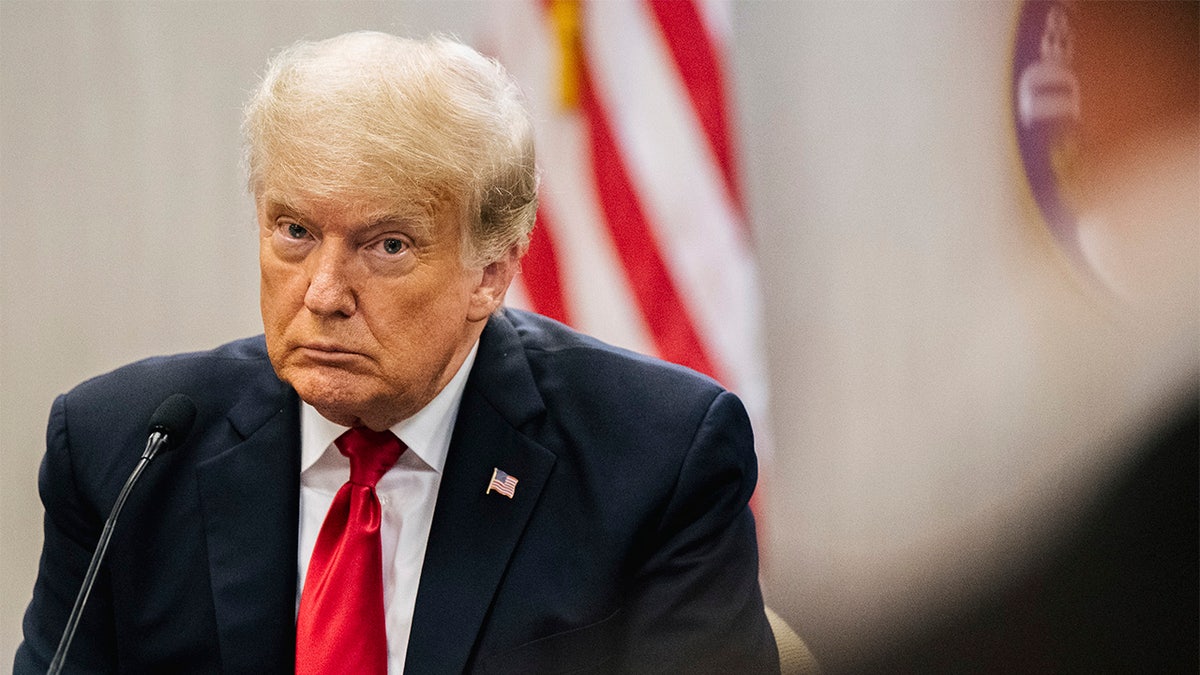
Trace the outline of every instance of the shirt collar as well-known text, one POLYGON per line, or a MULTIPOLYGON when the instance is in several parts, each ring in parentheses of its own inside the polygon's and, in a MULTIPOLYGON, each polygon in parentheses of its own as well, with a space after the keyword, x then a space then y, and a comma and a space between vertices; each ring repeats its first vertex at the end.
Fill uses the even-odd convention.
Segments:
MULTIPOLYGON (((433 470, 441 474, 448 452, 450 439, 467 378, 475 360, 479 344, 477 340, 456 373, 450 381, 429 403, 416 413, 391 427, 391 431, 409 447, 407 453, 412 453, 433 470)), ((309 403, 301 401, 301 473, 315 464, 332 446, 334 440, 349 429, 323 418, 309 403)), ((332 450, 338 459, 346 461, 337 450, 332 450)))

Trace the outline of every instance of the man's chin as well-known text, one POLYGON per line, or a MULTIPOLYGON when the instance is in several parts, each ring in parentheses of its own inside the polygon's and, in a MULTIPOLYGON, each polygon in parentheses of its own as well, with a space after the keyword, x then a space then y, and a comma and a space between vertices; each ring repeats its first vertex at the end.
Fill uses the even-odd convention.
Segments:
POLYGON ((338 425, 347 427, 368 426, 361 417, 347 409, 324 405, 306 400, 322 417, 331 422, 338 425))
POLYGON ((326 419, 340 425, 349 427, 362 425, 364 419, 370 418, 371 403, 362 396, 365 386, 354 377, 343 374, 330 376, 330 373, 315 373, 303 368, 303 372, 290 372, 285 370, 281 378, 293 387, 301 399, 310 405, 326 419))

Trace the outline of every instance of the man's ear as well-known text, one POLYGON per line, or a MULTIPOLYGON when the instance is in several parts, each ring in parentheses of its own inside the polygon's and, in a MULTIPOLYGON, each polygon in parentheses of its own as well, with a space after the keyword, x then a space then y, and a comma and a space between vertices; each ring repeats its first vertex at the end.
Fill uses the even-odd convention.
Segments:
POLYGON ((515 245, 507 251, 503 257, 489 264, 482 269, 480 282, 472 291, 467 317, 472 321, 486 320, 503 302, 507 289, 519 269, 520 253, 515 245))

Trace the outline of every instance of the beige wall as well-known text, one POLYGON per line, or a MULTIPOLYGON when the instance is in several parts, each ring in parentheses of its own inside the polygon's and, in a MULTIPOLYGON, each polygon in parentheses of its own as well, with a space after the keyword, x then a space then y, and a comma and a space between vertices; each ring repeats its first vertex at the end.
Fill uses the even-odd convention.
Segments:
MULTIPOLYGON (((1049 537, 1100 476, 1124 462, 1122 444, 1197 376, 1196 273, 1180 278, 1169 264, 1194 263, 1199 239, 1192 162, 1165 151, 1158 162, 1181 162, 1153 216, 1168 245, 1165 270, 1109 265, 1115 278, 1166 278, 1122 299, 1087 285, 1055 251, 1033 211, 1016 159, 1006 92, 1016 5, 993 3, 805 3, 735 4, 734 64, 747 192, 761 258, 776 460, 764 473, 768 598, 802 630, 828 644, 861 638, 919 609, 970 596, 1049 537)), ((258 330, 253 216, 237 168, 238 107, 272 49, 295 40, 364 27, 420 34, 434 28, 471 38, 483 32, 478 3, 42 3, 5 0, 0 8, 0 446, 0 665, 11 662, 42 536, 34 483, 51 398, 82 379, 144 355, 203 348, 258 330)), ((1166 147, 1194 150, 1195 138, 1166 147)))
MULTIPOLYGON (((740 3, 738 33, 748 183, 763 272, 777 464, 767 486, 767 593, 783 613, 824 648, 853 651, 966 601, 1034 559, 1094 494, 1095 487, 1132 460, 1126 449, 1162 410, 1192 405, 1200 346, 1200 149, 1193 105, 1189 131, 1153 129, 1159 139, 1106 153, 1119 169, 1093 185, 1094 267, 1113 287, 1102 289, 1069 267, 1038 218, 1019 163, 1008 89, 1018 4, 998 2, 740 3)), ((1195 71, 1158 78, 1195 92, 1195 71)), ((1156 106, 1132 92, 1129 105, 1156 106)))

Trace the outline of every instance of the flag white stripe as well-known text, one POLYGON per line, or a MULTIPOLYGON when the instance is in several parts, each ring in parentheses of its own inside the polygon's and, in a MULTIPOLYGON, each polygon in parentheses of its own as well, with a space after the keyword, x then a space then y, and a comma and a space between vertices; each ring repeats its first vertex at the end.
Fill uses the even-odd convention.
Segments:
POLYGON ((728 0, 697 0, 697 4, 701 18, 707 28, 709 36, 714 42, 714 50, 723 60, 727 50, 729 37, 732 33, 732 6, 728 0))
POLYGON ((653 341, 623 267, 613 247, 613 242, 606 228, 596 225, 604 222, 594 184, 586 173, 588 167, 577 158, 587 156, 585 137, 578 118, 558 120, 555 126, 556 148, 544 163, 547 173, 554 171, 555 181, 546 181, 551 205, 563 204, 553 211, 560 266, 568 307, 575 323, 583 330, 601 339, 645 353, 654 353, 653 341))

